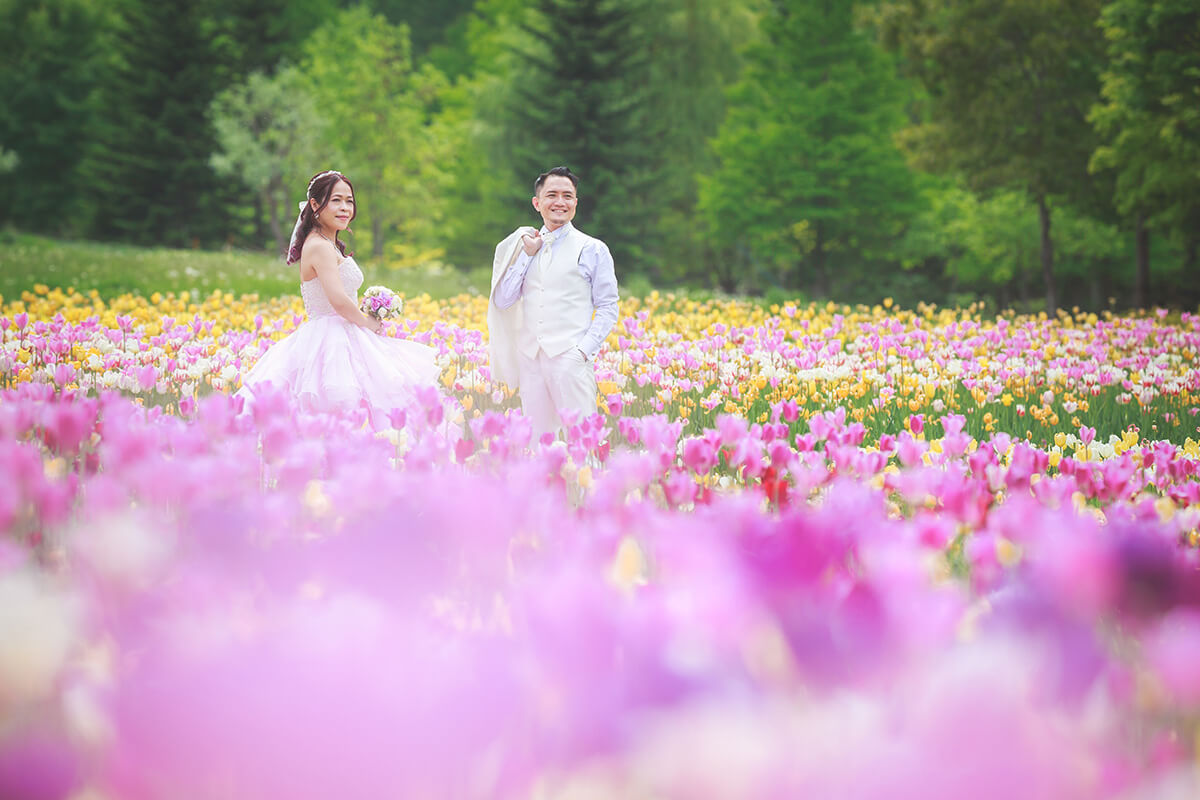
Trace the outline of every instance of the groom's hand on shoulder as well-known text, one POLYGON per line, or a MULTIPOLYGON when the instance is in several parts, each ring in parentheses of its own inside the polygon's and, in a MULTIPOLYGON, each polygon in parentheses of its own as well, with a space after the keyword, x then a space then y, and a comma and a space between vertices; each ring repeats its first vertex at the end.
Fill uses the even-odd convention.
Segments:
POLYGON ((538 231, 535 231, 532 235, 526 234, 522 236, 522 246, 526 255, 533 256, 538 252, 543 244, 543 240, 538 231))

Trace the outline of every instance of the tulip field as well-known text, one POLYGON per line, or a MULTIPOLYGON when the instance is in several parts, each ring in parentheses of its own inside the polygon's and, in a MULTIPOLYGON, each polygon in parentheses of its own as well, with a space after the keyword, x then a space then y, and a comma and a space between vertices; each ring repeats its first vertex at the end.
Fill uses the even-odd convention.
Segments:
POLYGON ((622 300, 620 320, 597 359, 600 414, 571 422, 561 440, 534 441, 511 389, 489 377, 483 297, 406 297, 405 320, 387 331, 437 347, 451 412, 431 388, 409 409, 312 415, 270 392, 247 413, 232 393, 258 356, 304 321, 299 297, 101 296, 39 286, 0 305, 0 797, 76 800, 386 798, 922 798, 1196 798, 1200 782, 1200 315, 1160 309, 1134 313, 985 314, 979 309, 760 303, 659 294, 622 300))

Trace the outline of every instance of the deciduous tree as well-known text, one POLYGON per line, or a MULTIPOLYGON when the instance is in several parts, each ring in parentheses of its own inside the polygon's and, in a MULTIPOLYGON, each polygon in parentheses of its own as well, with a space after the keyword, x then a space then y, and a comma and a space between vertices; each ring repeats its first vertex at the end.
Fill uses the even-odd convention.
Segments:
POLYGON ((330 121, 322 118, 301 74, 296 67, 287 67, 270 76, 260 72, 252 73, 245 82, 222 91, 213 102, 211 114, 219 149, 212 157, 212 165, 219 174, 237 179, 251 190, 266 217, 276 253, 284 254, 291 231, 287 224, 296 210, 291 198, 299 196, 300 178, 320 160, 320 141, 330 121))
POLYGON ((1145 306, 1150 300, 1150 231, 1153 227, 1177 240, 1185 253, 1184 275, 1195 267, 1197 244, 1200 240, 1200 6, 1190 0, 1162 0, 1152 3, 1129 0, 1116 0, 1105 7, 1100 21, 1108 43, 1108 62, 1103 74, 1102 101, 1092 109, 1091 119, 1103 138, 1091 161, 1092 169, 1113 171, 1116 178, 1116 202, 1120 210, 1135 221, 1137 248, 1134 288, 1134 306, 1145 306))
POLYGON ((306 44, 301 68, 308 81, 320 114, 329 122, 322 150, 325 162, 311 169, 338 168, 352 177, 360 197, 360 223, 368 227, 367 237, 373 256, 384 257, 388 240, 412 247, 436 240, 438 227, 444 217, 440 189, 447 175, 444 165, 454 160, 454 140, 435 124, 447 82, 431 64, 414 69, 406 26, 392 24, 361 6, 346 10, 314 32, 306 44))
POLYGON ((907 142, 929 168, 964 175, 974 189, 985 191, 1006 188, 1027 192, 1039 211, 1040 259, 1047 309, 1057 307, 1052 229, 1053 197, 1082 197, 1089 192, 1087 163, 1095 147, 1095 136, 1086 115, 1098 96, 1104 45, 1097 25, 1101 0, 884 0, 873 12, 886 43, 902 54, 906 71, 921 80, 928 92, 927 117, 911 129, 907 142))

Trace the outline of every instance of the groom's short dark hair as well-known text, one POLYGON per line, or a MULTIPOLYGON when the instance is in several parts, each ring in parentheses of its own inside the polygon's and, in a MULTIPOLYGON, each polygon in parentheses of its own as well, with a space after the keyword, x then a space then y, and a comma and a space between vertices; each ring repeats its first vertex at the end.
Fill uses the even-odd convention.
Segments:
POLYGON ((568 178, 577 190, 579 179, 567 166, 558 166, 547 171, 539 175, 536 179, 534 185, 534 192, 535 196, 539 194, 540 190, 548 178, 552 176, 559 176, 568 178))

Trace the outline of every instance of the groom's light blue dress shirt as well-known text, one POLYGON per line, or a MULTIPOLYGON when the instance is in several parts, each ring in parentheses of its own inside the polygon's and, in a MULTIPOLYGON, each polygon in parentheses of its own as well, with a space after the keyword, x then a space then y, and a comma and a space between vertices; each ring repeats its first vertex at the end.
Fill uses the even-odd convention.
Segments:
MULTIPOLYGON (((607 246, 600 240, 589 237, 579 256, 578 269, 580 274, 591 286, 592 303, 595 310, 591 325, 578 347, 589 359, 595 356, 618 319, 618 290, 613 259, 607 246)), ((527 272, 535 256, 531 257, 521 248, 518 258, 497 284, 492 298, 499 309, 509 308, 521 298, 527 272)), ((541 230, 541 236, 552 242, 572 231, 574 226, 569 222, 551 234, 544 226, 541 230)))

